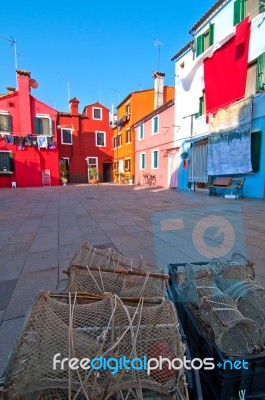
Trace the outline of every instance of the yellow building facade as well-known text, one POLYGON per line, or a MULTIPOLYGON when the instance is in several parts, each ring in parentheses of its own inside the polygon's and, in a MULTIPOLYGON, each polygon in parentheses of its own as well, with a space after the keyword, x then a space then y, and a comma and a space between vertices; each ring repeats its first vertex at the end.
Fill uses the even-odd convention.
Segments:
MULTIPOLYGON (((118 180, 118 175, 127 179, 134 177, 135 169, 135 142, 136 138, 133 126, 135 123, 146 115, 152 112, 160 104, 156 104, 158 97, 157 98, 158 93, 155 84, 155 89, 152 89, 137 91, 130 94, 117 106, 117 125, 113 131, 114 166, 114 179, 118 180)), ((164 86, 162 95, 164 103, 174 98, 174 88, 170 86, 164 86)), ((155 80, 157 78, 155 74, 158 74, 158 78, 164 77, 164 74, 158 73, 154 73, 155 80)))

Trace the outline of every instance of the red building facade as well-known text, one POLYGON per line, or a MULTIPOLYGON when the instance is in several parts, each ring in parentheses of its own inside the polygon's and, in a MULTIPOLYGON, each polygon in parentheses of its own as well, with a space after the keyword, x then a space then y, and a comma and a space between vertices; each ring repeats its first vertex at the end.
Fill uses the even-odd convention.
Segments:
POLYGON ((18 88, 8 88, 8 94, 0 96, 0 187, 9 187, 13 186, 22 187, 31 187, 47 185, 59 185, 59 170, 56 121, 58 112, 54 109, 38 100, 31 95, 31 88, 37 87, 37 82, 30 78, 30 72, 24 71, 17 71, 17 76, 18 88))
POLYGON ((110 182, 112 178, 113 150, 112 149, 112 132, 109 121, 109 110, 99 102, 86 106, 81 115, 78 110, 79 100, 75 98, 70 100, 70 113, 59 112, 58 115, 57 125, 59 131, 58 138, 60 165, 61 171, 66 171, 68 181, 71 183, 90 183, 91 177, 89 171, 93 168, 97 168, 99 171, 98 177, 101 182, 110 182))

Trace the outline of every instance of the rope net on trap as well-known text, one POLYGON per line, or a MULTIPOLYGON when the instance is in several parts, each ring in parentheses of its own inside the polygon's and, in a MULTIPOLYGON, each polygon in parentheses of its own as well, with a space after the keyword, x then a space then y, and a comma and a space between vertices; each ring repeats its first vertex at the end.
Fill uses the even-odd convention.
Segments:
POLYGON ((116 294, 120 297, 160 297, 164 296, 167 279, 158 276, 153 276, 148 272, 141 275, 133 275, 131 271, 127 274, 116 271, 104 271, 92 269, 88 267, 81 268, 72 266, 68 271, 69 278, 65 281, 64 285, 61 284, 60 292, 85 292, 99 294, 111 293, 116 294))
MULTIPOLYGON (((131 388, 133 389, 122 390, 112 396, 111 396, 110 400, 161 400, 161 396, 157 393, 150 390, 142 389, 137 389, 131 388)), ((68 390, 54 389, 50 390, 39 391, 32 393, 23 396, 23 400, 69 400, 68 390)), ((168 394, 166 397, 167 400, 184 400, 188 399, 188 396, 183 397, 181 393, 173 394, 174 395, 168 394)), ((79 393, 76 397, 77 400, 88 400, 85 396, 79 393)), ((74 392, 72 396, 74 398, 74 392)))
POLYGON ((109 369, 101 369, 97 371, 80 369, 71 371, 68 367, 53 369, 53 359, 56 353, 60 353, 60 361, 64 358, 91 359, 102 356, 107 358, 114 357, 118 359, 125 356, 129 359, 137 358, 144 359, 144 356, 159 358, 159 356, 183 359, 184 351, 177 325, 177 317, 173 303, 165 301, 152 307, 144 307, 142 300, 134 307, 125 305, 118 296, 112 296, 90 304, 79 305, 69 293, 69 304, 56 300, 50 293, 43 292, 33 305, 26 324, 17 346, 10 360, 5 374, 4 391, 7 395, 6 399, 27 399, 31 400, 57 398, 58 393, 67 393, 68 398, 75 399, 108 400, 121 391, 134 389, 140 391, 147 389, 163 394, 175 393, 178 399, 185 397, 185 381, 183 369, 175 370, 169 370, 166 365, 160 370, 153 370, 148 376, 145 370, 122 370, 112 375, 109 369))
POLYGON ((150 269, 149 267, 156 268, 153 266, 146 266, 141 256, 136 259, 126 257, 110 248, 104 249, 99 249, 94 247, 85 241, 75 255, 71 261, 70 266, 78 265, 91 267, 92 266, 103 267, 112 270, 122 269, 139 271, 140 270, 146 270, 150 269))

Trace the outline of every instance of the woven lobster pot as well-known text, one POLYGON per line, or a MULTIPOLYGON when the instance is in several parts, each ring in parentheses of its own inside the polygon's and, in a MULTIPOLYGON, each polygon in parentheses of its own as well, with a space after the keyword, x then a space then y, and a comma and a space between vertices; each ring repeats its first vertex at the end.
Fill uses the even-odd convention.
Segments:
POLYGON ((232 286, 239 284, 243 281, 248 281, 250 280, 250 276, 246 267, 247 266, 241 265, 231 264, 227 264, 223 270, 216 276, 216 281, 219 288, 223 291, 224 291, 228 289, 232 286))
POLYGON ((69 277, 60 288, 60 292, 85 292, 99 294, 109 293, 116 294, 121 297, 160 297, 164 296, 167 280, 162 278, 151 276, 148 272, 141 275, 134 275, 129 271, 125 274, 121 271, 108 271, 94 270, 87 267, 82 268, 73 266, 68 271, 69 277))
POLYGON ((160 370, 154 370, 148 375, 145 369, 133 370, 122 369, 113 374, 111 369, 88 370, 80 369, 70 371, 68 367, 61 369, 58 364, 57 369, 53 369, 53 359, 58 352, 60 360, 73 357, 78 359, 100 357, 107 358, 114 357, 118 360, 125 356, 129 359, 138 358, 142 361, 145 356, 152 357, 184 358, 184 347, 177 327, 178 323, 175 308, 173 303, 165 301, 154 307, 144 307, 142 302, 136 307, 126 306, 118 296, 109 297, 91 304, 80 305, 75 302, 69 293, 69 304, 58 301, 50 293, 43 292, 33 305, 20 338, 6 370, 3 390, 7 399, 34 399, 44 400, 64 398, 63 393, 67 392, 68 398, 105 400, 110 399, 118 393, 131 390, 151 390, 164 395, 176 393, 179 399, 185 396, 184 386, 185 386, 184 369, 170 370, 165 366, 160 370))
POLYGON ((213 296, 220 293, 220 291, 213 282, 212 280, 208 279, 198 279, 190 284, 188 291, 186 291, 187 294, 186 301, 190 302, 198 306, 200 305, 202 300, 206 297, 213 296))
POLYGON ((194 280, 201 279, 207 279, 205 278, 211 279, 212 275, 212 272, 208 265, 199 265, 191 264, 187 264, 185 265, 186 277, 186 281, 189 282, 193 282, 194 280))
POLYGON ((265 289, 257 285, 256 290, 252 287, 252 290, 245 291, 244 296, 241 296, 237 302, 237 306, 239 310, 246 318, 250 318, 254 320, 261 328, 262 338, 262 344, 265 345, 265 289))
POLYGON ((252 320, 244 317, 238 309, 235 301, 229 296, 221 294, 209 297, 204 299, 200 306, 200 313, 202 318, 213 330, 215 337, 215 342, 223 353, 236 356, 250 354, 261 348, 262 341, 261 336, 261 330, 258 324, 252 320))
POLYGON ((138 271, 151 269, 149 267, 155 268, 155 266, 146 266, 146 265, 141 257, 137 259, 128 258, 110 248, 104 249, 99 249, 94 247, 85 241, 76 253, 72 259, 70 263, 70 267, 74 265, 85 266, 92 267, 90 266, 95 266, 107 268, 111 270, 121 269, 138 271))

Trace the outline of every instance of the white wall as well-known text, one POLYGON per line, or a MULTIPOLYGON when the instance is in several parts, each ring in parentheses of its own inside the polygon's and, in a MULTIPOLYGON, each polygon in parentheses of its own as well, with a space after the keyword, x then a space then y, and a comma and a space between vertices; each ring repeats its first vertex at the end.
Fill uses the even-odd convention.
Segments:
MULTIPOLYGON (((174 138, 176 147, 180 146, 183 140, 188 138, 191 134, 191 118, 186 116, 199 111, 199 98, 202 94, 202 89, 204 88, 203 69, 203 60, 206 56, 207 51, 193 60, 193 53, 191 49, 175 62, 175 95, 176 99, 175 104, 175 125, 180 127, 175 127, 175 134, 174 138), (180 67, 183 61, 185 65, 184 70, 180 67)), ((234 0, 228 0, 223 7, 216 11, 216 15, 212 17, 196 32, 196 37, 206 31, 209 27, 209 23, 215 23, 214 34, 214 44, 225 41, 229 34, 235 33, 235 27, 233 26, 234 4, 234 0)), ((251 31, 248 62, 255 60, 261 53, 265 52, 265 12, 255 17, 251 22, 251 31)), ((193 136, 197 136, 207 134, 208 130, 208 126, 206 123, 205 116, 202 116, 197 119, 193 118, 193 136)), ((211 46, 208 51, 209 52, 215 47, 211 46)))

